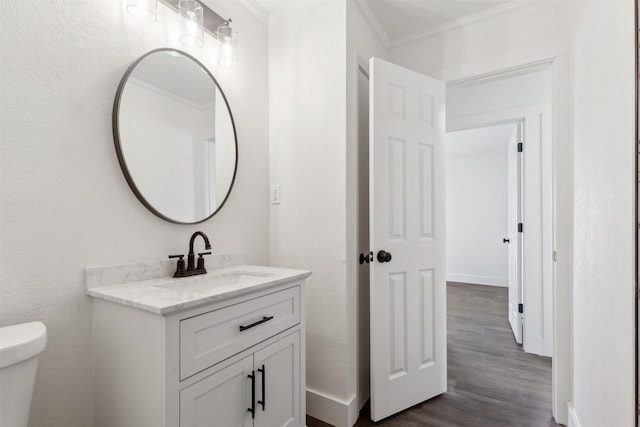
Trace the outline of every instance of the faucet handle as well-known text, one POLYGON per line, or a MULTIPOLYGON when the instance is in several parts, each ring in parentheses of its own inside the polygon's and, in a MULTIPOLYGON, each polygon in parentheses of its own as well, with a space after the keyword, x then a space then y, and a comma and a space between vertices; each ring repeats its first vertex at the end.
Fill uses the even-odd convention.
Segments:
POLYGON ((198 270, 205 270, 204 261, 203 255, 209 255, 212 253, 209 251, 207 252, 198 253, 197 267, 195 268, 198 270))
POLYGON ((184 258, 183 260, 184 255, 169 255, 169 259, 175 258, 179 258, 177 262, 177 268, 174 277, 181 277, 182 273, 184 273, 185 267, 185 263, 184 258))

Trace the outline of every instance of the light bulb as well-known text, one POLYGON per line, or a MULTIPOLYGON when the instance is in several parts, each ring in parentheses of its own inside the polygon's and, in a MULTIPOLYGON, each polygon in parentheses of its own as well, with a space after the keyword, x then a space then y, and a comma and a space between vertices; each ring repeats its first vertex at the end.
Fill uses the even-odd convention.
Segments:
POLYGON ((218 27, 216 33, 218 39, 222 44, 220 55, 218 59, 218 64, 227 67, 237 64, 237 34, 232 31, 231 25, 231 20, 228 20, 218 27))
POLYGON ((144 19, 148 12, 147 9, 148 0, 139 0, 138 11, 138 16, 140 19, 144 19))
POLYGON ((192 37, 196 35, 198 27, 197 23, 194 23, 196 22, 190 20, 189 22, 188 20, 187 26, 188 32, 192 37))
POLYGON ((227 43, 225 43, 223 48, 224 56, 228 59, 230 59, 232 57, 233 53, 233 48, 231 44, 227 43))
POLYGON ((199 2, 194 0, 180 0, 178 5, 179 15, 183 18, 180 39, 181 43, 187 46, 194 47, 202 47, 204 42, 203 37, 203 9, 199 2))

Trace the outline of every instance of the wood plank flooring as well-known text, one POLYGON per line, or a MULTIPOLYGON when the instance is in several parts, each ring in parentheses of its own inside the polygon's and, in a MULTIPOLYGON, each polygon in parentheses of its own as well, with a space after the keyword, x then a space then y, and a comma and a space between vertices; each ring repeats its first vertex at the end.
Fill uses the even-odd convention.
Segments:
MULTIPOLYGON (((363 409, 355 427, 375 426, 394 427, 503 427, 508 426, 529 427, 558 426, 552 418, 551 401, 551 359, 525 353, 515 341, 508 323, 507 310, 508 288, 449 282, 447 287, 448 351, 448 391, 442 395, 376 423, 370 421, 367 406, 363 409)), ((307 426, 312 427, 323 427, 329 425, 307 416, 307 426)))

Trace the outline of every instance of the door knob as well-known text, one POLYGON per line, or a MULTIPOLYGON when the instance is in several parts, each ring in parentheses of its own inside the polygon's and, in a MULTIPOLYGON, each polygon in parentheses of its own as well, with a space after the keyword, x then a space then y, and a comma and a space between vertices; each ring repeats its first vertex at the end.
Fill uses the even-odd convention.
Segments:
POLYGON ((503 238, 503 243, 510 243, 510 239, 506 238, 503 238))
POLYGON ((377 259, 380 263, 389 262, 391 261, 392 257, 393 256, 389 253, 383 250, 380 250, 377 254, 377 259))

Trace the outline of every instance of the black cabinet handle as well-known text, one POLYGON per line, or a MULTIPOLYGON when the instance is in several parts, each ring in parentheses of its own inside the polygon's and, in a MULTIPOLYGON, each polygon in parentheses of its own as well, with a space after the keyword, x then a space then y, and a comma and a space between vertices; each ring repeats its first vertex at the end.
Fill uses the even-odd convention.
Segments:
POLYGON ((252 390, 251 407, 247 409, 252 415, 252 419, 255 419, 255 371, 252 371, 252 374, 247 376, 249 377, 247 378, 251 378, 251 392, 252 390))
POLYGON ((503 238, 503 243, 510 243, 510 239, 506 238, 503 238))
POLYGON ((265 391, 266 385, 266 375, 265 366, 263 363, 262 368, 256 370, 262 374, 262 385, 261 383, 262 391, 262 400, 258 400, 258 404, 262 405, 262 410, 265 411, 266 399, 266 395, 265 391))
POLYGON ((242 325, 239 326, 239 329, 241 332, 254 327, 261 324, 271 320, 275 317, 273 316, 262 316, 264 317, 260 320, 246 326, 242 325))
POLYGON ((390 262, 392 258, 392 255, 389 253, 383 250, 380 250, 377 254, 377 260, 381 263, 390 262))

